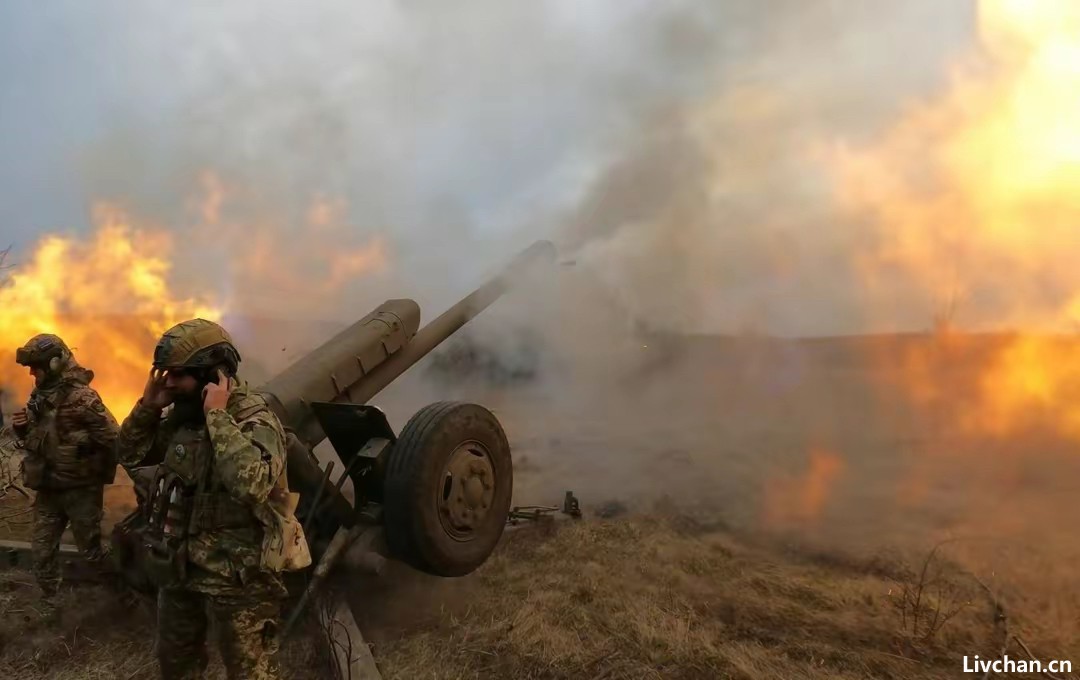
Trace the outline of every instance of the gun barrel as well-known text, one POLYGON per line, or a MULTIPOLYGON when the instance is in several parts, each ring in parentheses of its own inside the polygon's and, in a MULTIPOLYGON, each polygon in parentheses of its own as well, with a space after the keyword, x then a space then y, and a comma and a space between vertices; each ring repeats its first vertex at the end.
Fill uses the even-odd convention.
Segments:
MULTIPOLYGON (((401 349, 357 381, 347 398, 355 403, 363 403, 369 400, 454 333, 507 292, 517 280, 533 267, 543 263, 554 263, 556 253, 554 245, 549 241, 537 241, 516 256, 501 272, 425 326, 401 349)), ((343 397, 335 401, 347 400, 343 397)))

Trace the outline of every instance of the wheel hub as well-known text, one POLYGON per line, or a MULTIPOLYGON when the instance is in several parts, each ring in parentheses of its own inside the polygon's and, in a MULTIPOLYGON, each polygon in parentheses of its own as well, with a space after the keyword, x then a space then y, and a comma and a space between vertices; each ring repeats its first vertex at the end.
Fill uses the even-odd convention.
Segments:
POLYGON ((460 540, 467 540, 476 527, 482 524, 491 507, 494 495, 494 470, 488 450, 480 443, 470 441, 459 445, 449 457, 443 475, 443 484, 437 502, 442 522, 449 535, 460 540))

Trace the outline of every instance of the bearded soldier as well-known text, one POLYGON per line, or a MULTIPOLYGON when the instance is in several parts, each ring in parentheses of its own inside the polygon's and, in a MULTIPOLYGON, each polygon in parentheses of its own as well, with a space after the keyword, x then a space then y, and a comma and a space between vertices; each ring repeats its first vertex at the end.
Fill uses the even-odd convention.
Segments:
POLYGON ((118 430, 116 420, 103 403, 97 391, 90 386, 94 373, 78 364, 64 341, 55 334, 36 335, 16 351, 16 362, 28 368, 36 383, 26 408, 13 414, 12 428, 24 453, 22 464, 23 484, 36 491, 32 547, 34 576, 44 595, 43 604, 48 615, 54 614, 54 598, 60 582, 57 556, 62 535, 70 522, 77 546, 88 561, 101 572, 107 572, 107 551, 102 547, 101 530, 104 485, 114 482, 116 467, 114 446, 118 430))
POLYGON ((137 466, 159 464, 146 493, 143 568, 158 590, 158 650, 161 672, 165 679, 200 677, 209 662, 205 646, 208 613, 214 616, 221 634, 220 648, 229 678, 277 678, 277 630, 283 598, 287 595, 278 566, 268 563, 265 547, 275 531, 275 505, 285 493, 285 436, 282 425, 262 397, 254 393, 237 374, 240 356, 230 336, 220 325, 198 318, 175 325, 160 338, 144 393, 121 426, 117 446, 120 462, 130 471, 137 466))

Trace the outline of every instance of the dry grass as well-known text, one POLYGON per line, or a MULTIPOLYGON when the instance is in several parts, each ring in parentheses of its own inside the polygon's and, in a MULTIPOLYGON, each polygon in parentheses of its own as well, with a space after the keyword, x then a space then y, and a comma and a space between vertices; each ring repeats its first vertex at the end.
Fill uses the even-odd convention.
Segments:
MULTIPOLYGON (((58 598, 59 621, 45 620, 31 574, 18 570, 0 571, 0 666, 4 678, 65 680, 148 680, 159 677, 154 640, 156 627, 153 601, 126 601, 99 585, 81 584, 65 587, 58 598)), ((280 657, 285 678, 328 678, 324 648, 318 644, 319 631, 309 629, 287 643, 280 657)), ((208 678, 225 678, 224 670, 216 650, 211 644, 208 678)))
MULTIPOLYGON (((946 572, 952 588, 972 602, 928 640, 913 640, 896 609, 898 587, 919 564, 906 567, 891 557, 867 560, 773 544, 662 509, 652 515, 561 523, 557 529, 511 532, 489 562, 469 578, 454 580, 455 605, 404 603, 416 617, 374 646, 376 658, 385 678, 891 678, 902 679, 956 677, 963 654, 992 655, 999 645, 988 602, 961 572, 946 572)), ((82 585, 63 594, 61 623, 45 625, 36 607, 36 591, 28 574, 13 570, 0 573, 0 665, 14 678, 153 678, 157 673, 153 644, 153 603, 128 606, 98 586, 82 585)), ((328 677, 326 651, 316 630, 288 643, 282 658, 287 678, 328 677)), ((388 600, 405 593, 389 581, 383 594, 388 600)), ((224 677, 214 653, 210 677, 224 677)), ((924 606, 934 607, 932 593, 924 606)))
POLYGON ((65 589, 57 599, 61 614, 59 622, 47 622, 40 607, 37 590, 30 574, 19 570, 0 571, 0 666, 12 678, 77 678, 81 680, 153 677, 154 659, 152 655, 153 633, 153 618, 146 605, 127 607, 100 587, 92 586, 65 589))
POLYGON ((973 605, 957 614, 933 639, 916 643, 907 638, 893 604, 899 568, 890 574, 876 561, 806 559, 738 539, 723 531, 701 529, 673 515, 579 522, 563 527, 547 540, 526 534, 514 535, 476 575, 467 610, 445 614, 437 626, 377 647, 375 653, 386 678, 765 678, 920 678, 955 677, 962 667, 962 654, 990 654, 996 644, 989 603, 978 599, 975 584, 959 577, 954 586, 971 596, 973 605))
MULTIPOLYGON (((818 552, 772 538, 738 535, 718 524, 660 507, 650 515, 562 522, 556 529, 511 532, 489 562, 469 578, 437 581, 453 588, 453 603, 439 602, 438 590, 422 583, 413 597, 393 577, 380 585, 379 597, 363 598, 368 607, 381 610, 394 600, 410 613, 391 634, 374 630, 376 658, 385 678, 889 678, 904 679, 956 677, 964 654, 993 658, 1001 643, 990 602, 966 573, 941 557, 932 564, 933 587, 927 587, 919 606, 926 618, 959 602, 965 605, 932 635, 912 623, 904 595, 920 583, 921 556, 904 561, 894 554, 865 559, 834 551, 818 552)), ((152 678, 157 674, 153 645, 154 613, 150 601, 131 607, 101 587, 82 585, 63 593, 61 622, 46 625, 37 608, 37 591, 25 571, 0 571, 0 665, 14 678, 152 678)), ((281 658, 288 678, 329 677, 326 647, 313 627, 287 645, 281 658)), ((214 651, 210 677, 224 677, 214 651)))

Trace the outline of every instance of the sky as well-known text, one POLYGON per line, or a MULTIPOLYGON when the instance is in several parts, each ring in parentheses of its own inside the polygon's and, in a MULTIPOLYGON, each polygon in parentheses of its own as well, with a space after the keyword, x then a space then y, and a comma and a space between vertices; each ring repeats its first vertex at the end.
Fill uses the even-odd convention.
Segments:
MULTIPOLYGON (((825 222, 769 231, 774 205, 814 207, 821 186, 814 169, 787 152, 801 139, 865 139, 909 105, 942 89, 951 61, 971 45, 971 2, 798 0, 549 1, 528 3, 317 0, 313 2, 98 2, 10 0, 0 6, 0 243, 26 253, 45 232, 87 233, 95 201, 117 200, 165 225, 177 224, 206 170, 258 190, 253 200, 281 217, 282 236, 302 240, 301 213, 316 194, 345 198, 350 228, 359 236, 382 234, 392 242, 396 276, 342 287, 342 316, 360 290, 367 298, 400 290, 441 308, 477 283, 478 276, 536 238, 552 238, 639 316, 673 305, 655 297, 657 288, 693 304, 674 310, 668 321, 704 331, 758 324, 772 332, 802 334, 858 330, 862 321, 847 278, 830 275, 845 246, 825 222), (718 164, 728 177, 710 188, 733 192, 729 208, 698 233, 667 225, 655 262, 642 269, 626 256, 635 220, 659 224, 686 208, 685 188, 710 182, 718 164), (796 275, 779 282, 761 260, 775 250, 776 239, 790 239, 803 255, 796 275), (810 281, 814 298, 800 297, 810 281)), ((293 292, 270 288, 247 299, 255 306, 293 292)))

